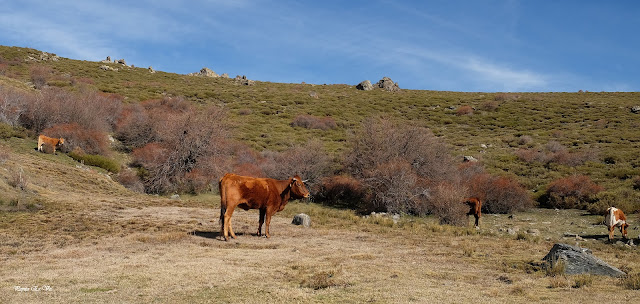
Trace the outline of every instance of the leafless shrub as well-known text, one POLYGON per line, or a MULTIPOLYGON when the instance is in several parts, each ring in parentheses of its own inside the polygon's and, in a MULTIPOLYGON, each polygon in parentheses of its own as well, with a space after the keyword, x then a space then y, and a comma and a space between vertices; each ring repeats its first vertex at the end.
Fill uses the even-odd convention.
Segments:
POLYGON ((425 204, 424 198, 428 196, 430 186, 445 181, 456 181, 457 173, 451 157, 446 146, 442 143, 427 129, 416 127, 397 125, 385 118, 370 118, 365 121, 361 129, 352 140, 352 149, 345 158, 345 169, 354 177, 360 180, 369 194, 367 198, 370 207, 375 210, 385 210, 390 212, 424 214, 431 212, 425 204))
POLYGON ((319 184, 322 178, 330 172, 331 160, 325 150, 323 143, 319 140, 312 139, 303 145, 294 146, 284 151, 278 153, 270 152, 263 153, 264 160, 261 162, 260 167, 267 177, 279 179, 287 179, 296 174, 300 175, 303 178, 308 180, 307 185, 312 188, 319 184))
POLYGON ((518 139, 518 144, 521 145, 526 145, 524 146, 530 145, 533 143, 533 139, 531 136, 527 135, 521 135, 518 139))
POLYGON ((483 103, 482 103, 480 107, 480 109, 485 110, 483 111, 491 112, 496 111, 499 107, 499 106, 498 102, 494 101, 487 101, 483 103))
POLYGON ((20 190, 25 191, 28 185, 28 178, 25 173, 22 167, 18 167, 20 168, 17 170, 11 170, 10 173, 11 173, 8 180, 8 184, 13 187, 20 190))
POLYGON ((137 175, 136 171, 129 169, 121 170, 116 177, 117 181, 128 189, 136 192, 143 193, 144 191, 144 185, 141 180, 139 176, 137 175))
POLYGON ((0 164, 4 164, 6 161, 10 159, 10 154, 7 148, 5 148, 2 146, 0 146, 0 164))
POLYGON ((41 65, 35 65, 30 68, 30 70, 31 80, 36 89, 42 89, 46 84, 48 79, 52 72, 52 70, 50 67, 41 65))
POLYGON ((310 115, 297 115, 291 124, 292 127, 301 127, 309 129, 316 129, 325 130, 334 129, 338 126, 335 121, 332 117, 318 117, 310 115))
POLYGON ((71 151, 78 147, 86 153, 91 154, 98 154, 107 156, 110 152, 108 135, 104 132, 91 129, 86 129, 75 123, 70 124, 62 124, 53 126, 42 131, 42 133, 50 137, 59 138, 64 138, 65 140, 62 151, 65 152, 71 151))
POLYGON ((497 93, 494 98, 495 101, 514 101, 519 99, 520 97, 520 95, 512 93, 497 93))
POLYGON ((458 107, 456 111, 456 115, 461 116, 465 115, 469 115, 473 114, 474 111, 472 107, 468 105, 464 105, 459 107, 458 107))
POLYGON ((224 120, 225 114, 223 110, 217 107, 211 107, 195 111, 185 103, 184 105, 173 103, 169 105, 175 113, 165 116, 165 120, 157 122, 156 129, 158 141, 150 143, 133 151, 134 162, 144 168, 148 173, 142 178, 145 185, 145 191, 149 193, 163 193, 171 191, 190 191, 200 187, 195 185, 209 184, 218 179, 220 172, 211 169, 209 162, 227 158, 226 142, 228 137, 228 132, 224 120), (200 169, 193 173, 194 169, 200 169))
POLYGON ((537 162, 545 164, 554 163, 573 167, 581 165, 588 161, 595 161, 598 157, 597 151, 592 149, 587 149, 580 151, 570 151, 564 146, 558 142, 554 141, 550 141, 545 145, 543 149, 538 148, 520 149, 513 153, 521 160, 528 163, 537 162))
POLYGON ((363 184, 358 180, 352 177, 340 175, 341 176, 336 176, 326 177, 322 179, 319 189, 316 195, 318 199, 329 205, 349 208, 357 210, 361 212, 366 212, 368 208, 364 204, 366 201, 366 193, 363 184))
POLYGON ((441 182, 431 189, 430 195, 428 198, 428 205, 431 213, 439 217, 441 224, 445 224, 463 226, 467 224, 466 211, 468 211, 468 207, 461 203, 466 195, 465 187, 447 182, 441 182))
POLYGON ((5 88, 4 86, 0 86, 0 122, 5 123, 9 125, 14 127, 19 125, 19 120, 21 116, 26 111, 27 103, 31 97, 28 93, 19 91, 9 88, 5 88))
POLYGON ((568 177, 556 180, 550 183, 544 196, 541 199, 544 206, 555 208, 583 208, 594 200, 594 196, 604 189, 592 181, 588 176, 582 175, 574 175, 568 177))
POLYGON ((490 175, 486 173, 482 173, 472 176, 469 180, 470 194, 480 198, 483 203, 483 211, 487 213, 510 213, 524 210, 533 206, 533 202, 525 189, 516 181, 510 178, 490 175))

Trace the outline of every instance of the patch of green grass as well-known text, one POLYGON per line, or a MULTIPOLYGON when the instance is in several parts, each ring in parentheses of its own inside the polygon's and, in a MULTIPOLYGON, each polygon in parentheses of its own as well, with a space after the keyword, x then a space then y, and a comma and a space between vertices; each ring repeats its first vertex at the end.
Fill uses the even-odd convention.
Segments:
POLYGON ((113 173, 119 173, 120 169, 120 165, 116 161, 101 155, 95 155, 79 153, 76 153, 72 151, 67 154, 75 160, 83 163, 86 165, 99 167, 113 173))

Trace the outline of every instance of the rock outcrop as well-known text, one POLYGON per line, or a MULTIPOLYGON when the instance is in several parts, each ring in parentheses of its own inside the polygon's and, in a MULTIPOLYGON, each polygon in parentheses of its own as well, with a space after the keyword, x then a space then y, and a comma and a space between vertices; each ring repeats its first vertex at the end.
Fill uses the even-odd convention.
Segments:
POLYGON ((378 87, 391 92, 395 92, 400 90, 398 83, 394 83, 389 77, 383 77, 377 84, 378 87))
POLYGON ((374 87, 373 86, 369 80, 364 80, 366 81, 363 81, 356 86, 357 89, 360 90, 368 91, 373 90, 374 87))
POLYGON ((559 243, 554 245, 548 254, 543 259, 551 267, 553 267, 560 262, 564 264, 564 272, 567 274, 582 274, 605 275, 615 277, 619 277, 625 275, 625 273, 615 267, 609 265, 603 261, 595 257, 589 249, 559 243))

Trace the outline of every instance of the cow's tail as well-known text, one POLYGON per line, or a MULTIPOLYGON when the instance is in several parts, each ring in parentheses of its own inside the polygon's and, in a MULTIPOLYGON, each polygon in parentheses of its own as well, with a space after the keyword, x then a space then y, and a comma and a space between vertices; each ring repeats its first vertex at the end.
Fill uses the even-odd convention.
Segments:
POLYGON ((225 233, 224 232, 224 216, 226 212, 227 206, 226 193, 225 189, 223 189, 222 181, 224 177, 220 179, 219 184, 219 191, 221 199, 220 204, 220 216, 221 234, 225 233))

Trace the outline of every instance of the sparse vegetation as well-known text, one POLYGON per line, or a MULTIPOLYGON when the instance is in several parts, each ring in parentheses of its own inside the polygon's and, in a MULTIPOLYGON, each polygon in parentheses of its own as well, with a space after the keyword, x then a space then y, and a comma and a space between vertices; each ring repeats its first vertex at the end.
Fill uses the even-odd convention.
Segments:
MULTIPOLYGON (((257 296, 267 302, 451 302, 450 294, 455 293, 457 302, 487 301, 517 303, 544 302, 603 302, 614 296, 632 298, 640 280, 634 273, 622 279, 565 276, 559 269, 543 269, 539 261, 554 242, 577 242, 630 274, 640 266, 639 250, 605 243, 607 235, 598 210, 616 204, 636 223, 639 209, 637 118, 628 108, 637 102, 639 93, 471 93, 404 90, 390 94, 382 90, 358 91, 350 85, 279 84, 256 81, 254 86, 241 86, 228 79, 196 77, 119 66, 119 71, 99 70, 100 63, 62 59, 54 61, 24 59, 28 56, 39 58, 40 51, 0 46, 0 260, 0 290, 13 290, 18 283, 52 286, 57 300, 64 302, 244 302, 257 296), (257 213, 237 210, 233 221, 240 238, 229 243, 218 241, 216 178, 225 171, 281 178, 298 173, 309 179, 315 202, 292 202, 272 220, 278 231, 270 240, 254 236, 257 213), (54 155, 34 152, 36 134, 42 131, 68 138, 75 152, 54 155), (482 196, 486 210, 478 230, 456 226, 466 224, 463 196, 482 196), (82 150, 115 167, 110 174, 76 165, 82 150), (291 225, 290 217, 303 212, 314 218, 311 230, 291 225), (316 128, 291 123, 306 115, 318 124, 330 117, 330 127, 316 128), (529 208, 537 201, 547 207, 552 193, 558 208, 577 206, 589 211, 529 208), (47 66, 43 84, 34 85, 32 69, 34 65, 47 66), (474 115, 456 115, 459 104, 471 107, 474 115), (403 213, 399 218, 389 214, 368 215, 372 210, 403 213), (462 164, 462 155, 475 156, 480 162, 462 164), (21 167, 27 183, 12 182, 21 167), (181 193, 178 200, 141 192, 166 194, 181 193), (578 184, 561 179, 583 175, 578 184)), ((52 293, 11 292, 0 295, 3 302, 38 302, 52 293)), ((636 239, 637 231, 630 229, 630 237, 636 239)))

